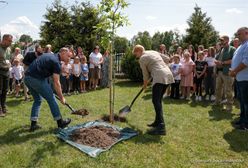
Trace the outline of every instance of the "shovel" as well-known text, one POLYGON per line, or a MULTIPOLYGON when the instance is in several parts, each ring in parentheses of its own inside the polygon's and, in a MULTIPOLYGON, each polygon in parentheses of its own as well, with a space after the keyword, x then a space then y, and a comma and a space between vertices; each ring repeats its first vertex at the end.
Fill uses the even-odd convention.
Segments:
POLYGON ((136 100, 142 92, 144 90, 143 86, 142 88, 135 97, 131 103, 129 107, 128 105, 119 110, 119 115, 122 117, 126 115, 127 113, 131 112, 131 108, 136 100))
MULTIPOLYGON (((84 116, 89 114, 89 112, 85 109, 76 110, 71 106, 67 103, 64 104, 71 110, 71 114, 76 114, 84 116)), ((61 99, 55 94, 55 97, 59 100, 61 99)))
MULTIPOLYGON (((75 113, 77 111, 67 103, 64 104, 70 109, 72 113, 75 113)), ((59 100, 61 99, 55 94, 55 97, 59 100)))

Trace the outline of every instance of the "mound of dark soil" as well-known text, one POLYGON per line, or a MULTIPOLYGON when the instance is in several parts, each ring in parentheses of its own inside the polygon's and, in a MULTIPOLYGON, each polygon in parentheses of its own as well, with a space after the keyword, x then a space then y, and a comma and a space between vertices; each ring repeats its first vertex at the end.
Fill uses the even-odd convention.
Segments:
POLYGON ((99 148, 103 148, 103 149, 108 147, 115 143, 120 137, 120 132, 117 131, 111 128, 102 126, 92 126, 94 127, 84 128, 78 129, 73 132, 72 135, 70 135, 71 140, 79 144, 81 144, 93 147, 99 148))
MULTIPOLYGON (((114 121, 121 122, 127 122, 127 119, 125 117, 121 117, 115 114, 114 117, 114 121)), ((101 119, 104 121, 109 122, 111 121, 109 121, 110 117, 109 115, 108 115, 104 115, 101 119)))
POLYGON ((72 112, 72 114, 79 115, 83 116, 81 117, 88 115, 89 113, 90 112, 86 109, 80 109, 78 110, 74 111, 76 112, 72 112))

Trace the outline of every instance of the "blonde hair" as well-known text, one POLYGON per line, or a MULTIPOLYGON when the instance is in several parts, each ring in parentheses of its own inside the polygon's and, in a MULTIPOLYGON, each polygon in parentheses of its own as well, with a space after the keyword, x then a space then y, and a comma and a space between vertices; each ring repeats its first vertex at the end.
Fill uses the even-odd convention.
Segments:
POLYGON ((84 61, 87 62, 87 57, 86 56, 82 56, 81 61, 84 62, 84 61))
POLYGON ((177 58, 178 59, 180 60, 180 56, 178 54, 174 54, 176 55, 173 55, 173 59, 177 58))
POLYGON ((203 51, 199 51, 198 54, 199 55, 197 56, 202 55, 203 57, 204 53, 203 51))
POLYGON ((137 44, 139 45, 135 45, 135 47, 134 47, 132 52, 133 54, 137 51, 142 51, 142 54, 145 50, 145 48, 141 45, 137 44))
POLYGON ((214 47, 209 47, 208 52, 209 56, 214 57, 215 57, 215 55, 216 51, 214 47))

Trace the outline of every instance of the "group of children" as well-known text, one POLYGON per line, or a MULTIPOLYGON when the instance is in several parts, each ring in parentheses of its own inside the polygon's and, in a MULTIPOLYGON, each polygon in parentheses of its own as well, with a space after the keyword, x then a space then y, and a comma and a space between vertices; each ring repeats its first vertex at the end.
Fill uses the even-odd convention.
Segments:
POLYGON ((88 80, 89 68, 87 62, 87 58, 84 56, 81 57, 81 59, 77 56, 72 60, 68 59, 67 61, 63 62, 62 63, 62 70, 61 77, 62 91, 64 94, 69 95, 71 91, 77 94, 86 92, 86 83, 88 80))
POLYGON ((167 90, 167 95, 169 94, 171 98, 179 99, 183 99, 190 100, 190 95, 193 90, 195 97, 195 101, 202 101, 203 97, 203 87, 205 92, 205 100, 215 101, 214 91, 215 93, 215 82, 214 84, 215 78, 215 59, 216 49, 213 47, 208 48, 210 49, 200 51, 196 54, 189 51, 188 49, 180 54, 176 54, 172 57, 172 61, 169 65, 174 77, 175 82, 171 86, 170 94, 167 90))

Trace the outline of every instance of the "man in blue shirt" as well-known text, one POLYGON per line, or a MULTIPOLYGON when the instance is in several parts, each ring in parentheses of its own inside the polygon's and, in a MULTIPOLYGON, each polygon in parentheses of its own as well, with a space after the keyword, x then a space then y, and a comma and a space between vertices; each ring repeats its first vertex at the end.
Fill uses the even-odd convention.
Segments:
POLYGON ((235 52, 232 61, 231 69, 230 70, 229 75, 236 78, 237 82, 238 96, 240 103, 240 108, 241 112, 240 115, 240 119, 236 124, 238 125, 238 129, 243 130, 247 130, 248 128, 248 27, 243 27, 239 29, 238 28, 237 34, 241 44, 235 52))
POLYGON ((46 53, 43 54, 32 62, 25 73, 24 81, 34 99, 34 102, 32 107, 31 116, 31 124, 30 131, 34 131, 37 129, 41 128, 37 123, 38 118, 41 104, 42 98, 46 99, 46 100, 49 105, 51 112, 53 116, 54 120, 56 120, 59 128, 64 128, 72 121, 69 119, 63 120, 57 103, 54 96, 52 87, 48 82, 47 78, 52 76, 54 83, 54 88, 62 104, 65 104, 65 99, 62 94, 60 80, 60 76, 61 68, 60 61, 64 61, 70 57, 69 50, 66 48, 61 48, 58 55, 46 53))

